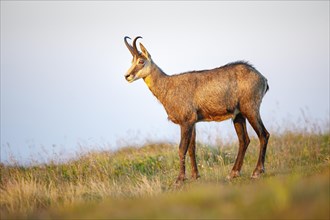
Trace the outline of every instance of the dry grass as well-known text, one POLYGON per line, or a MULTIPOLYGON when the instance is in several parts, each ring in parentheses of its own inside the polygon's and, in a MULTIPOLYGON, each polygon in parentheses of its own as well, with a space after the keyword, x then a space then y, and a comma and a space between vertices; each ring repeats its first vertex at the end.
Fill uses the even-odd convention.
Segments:
MULTIPOLYGON (((259 180, 253 182, 249 177, 256 163, 258 151, 258 141, 254 138, 249 147, 244 163, 241 177, 231 182, 227 182, 225 178, 232 166, 237 152, 237 143, 214 146, 197 145, 197 159, 201 175, 201 179, 197 181, 188 180, 183 186, 178 187, 173 184, 178 171, 177 146, 166 144, 150 144, 140 148, 125 148, 115 152, 96 152, 87 154, 64 164, 55 163, 26 167, 1 165, 0 194, 0 208, 1 218, 30 218, 34 219, 55 218, 264 218, 270 218, 329 219, 329 155, 330 137, 329 133, 295 132, 286 131, 285 133, 272 135, 269 143, 266 168, 267 173, 259 180)), ((189 165, 187 173, 189 178, 189 165)))

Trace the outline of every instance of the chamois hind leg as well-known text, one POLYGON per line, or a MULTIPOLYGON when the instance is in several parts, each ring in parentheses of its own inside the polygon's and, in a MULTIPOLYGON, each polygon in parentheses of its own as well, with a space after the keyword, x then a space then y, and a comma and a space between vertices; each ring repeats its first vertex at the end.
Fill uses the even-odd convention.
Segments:
POLYGON ((231 172, 227 178, 227 179, 231 179, 240 176, 240 172, 243 162, 244 156, 250 142, 247 131, 246 126, 246 118, 241 114, 239 114, 235 117, 234 122, 234 126, 238 137, 239 143, 239 150, 237 155, 236 160, 231 172))
POLYGON ((192 135, 194 129, 194 125, 189 124, 185 124, 180 126, 181 130, 181 139, 179 147, 179 152, 180 166, 180 170, 176 183, 183 182, 185 179, 185 158, 192 135))
POLYGON ((264 173, 265 171, 264 165, 267 147, 268 141, 270 135, 269 133, 264 126, 264 125, 261 119, 259 112, 254 113, 256 114, 247 115, 247 118, 249 122, 257 134, 259 139, 260 145, 260 151, 258 161, 255 169, 251 177, 252 178, 259 178, 261 173, 264 173))
POLYGON ((192 179, 196 179, 200 177, 198 170, 198 169, 196 161, 196 146, 195 142, 196 136, 196 129, 194 124, 190 141, 188 148, 188 152, 190 157, 191 169, 191 175, 192 179))

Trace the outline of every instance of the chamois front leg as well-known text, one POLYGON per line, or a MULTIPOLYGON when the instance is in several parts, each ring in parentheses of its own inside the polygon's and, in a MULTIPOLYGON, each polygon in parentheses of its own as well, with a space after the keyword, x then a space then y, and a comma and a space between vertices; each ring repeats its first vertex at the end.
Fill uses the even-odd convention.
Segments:
POLYGON ((197 165, 196 160, 196 146, 195 142, 196 136, 196 131, 195 126, 194 124, 190 141, 188 148, 188 152, 190 157, 191 169, 191 175, 192 179, 197 179, 201 176, 199 174, 197 165))
POLYGON ((180 126, 181 130, 181 139, 179 147, 179 153, 180 167, 180 171, 177 179, 176 182, 177 183, 183 182, 185 179, 185 157, 189 146, 194 128, 194 125, 189 124, 185 124, 180 126))

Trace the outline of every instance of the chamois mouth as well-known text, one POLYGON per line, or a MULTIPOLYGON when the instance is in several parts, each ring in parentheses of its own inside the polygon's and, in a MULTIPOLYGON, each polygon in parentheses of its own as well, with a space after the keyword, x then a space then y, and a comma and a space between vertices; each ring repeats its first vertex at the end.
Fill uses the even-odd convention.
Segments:
POLYGON ((125 75, 125 79, 130 83, 136 80, 136 77, 132 75, 125 75))

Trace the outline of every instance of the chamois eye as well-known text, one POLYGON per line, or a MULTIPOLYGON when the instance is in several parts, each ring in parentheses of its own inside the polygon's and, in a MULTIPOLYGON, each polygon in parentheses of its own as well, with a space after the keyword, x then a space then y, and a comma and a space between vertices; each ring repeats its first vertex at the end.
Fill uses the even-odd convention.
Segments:
POLYGON ((140 64, 144 64, 144 60, 140 59, 138 63, 140 64))

